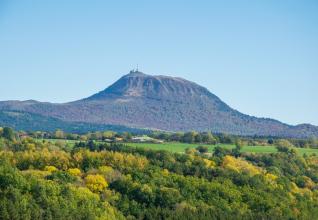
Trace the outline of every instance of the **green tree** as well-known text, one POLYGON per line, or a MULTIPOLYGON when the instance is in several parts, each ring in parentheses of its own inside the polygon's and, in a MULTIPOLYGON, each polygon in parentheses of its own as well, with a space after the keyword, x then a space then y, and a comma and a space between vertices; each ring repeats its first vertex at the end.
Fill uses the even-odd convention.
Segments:
POLYGON ((126 141, 130 141, 132 138, 132 134, 128 132, 124 132, 123 135, 123 139, 126 141))
POLYGON ((285 139, 281 139, 277 141, 276 144, 277 147, 289 148, 294 147, 292 143, 289 141, 285 139))
POLYGON ((199 146, 195 149, 201 153, 201 154, 209 152, 208 151, 208 147, 206 146, 199 146))
POLYGON ((188 132, 184 134, 183 138, 183 142, 188 143, 194 143, 195 141, 195 137, 197 134, 197 132, 191 131, 193 132, 188 132))
POLYGON ((170 137, 171 141, 181 142, 182 141, 183 133, 177 132, 179 133, 173 133, 170 137))
POLYGON ((15 134, 12 128, 9 127, 5 127, 3 128, 3 132, 2 136, 7 139, 11 141, 15 140, 15 134))
POLYGON ((232 151, 232 155, 236 157, 239 157, 241 155, 241 151, 243 147, 243 143, 242 141, 238 139, 237 141, 236 139, 235 146, 235 147, 232 151))
POLYGON ((211 132, 206 132, 202 133, 202 142, 205 143, 212 144, 216 144, 217 142, 216 138, 213 136, 211 132))
POLYGON ((220 158, 224 157, 225 155, 229 155, 231 154, 231 150, 229 149, 224 148, 219 146, 215 147, 213 155, 220 158))
POLYGON ((289 141, 285 139, 281 139, 276 142, 276 150, 277 148, 278 152, 281 152, 289 154, 293 154, 295 155, 297 153, 295 149, 293 148, 294 146, 289 141))

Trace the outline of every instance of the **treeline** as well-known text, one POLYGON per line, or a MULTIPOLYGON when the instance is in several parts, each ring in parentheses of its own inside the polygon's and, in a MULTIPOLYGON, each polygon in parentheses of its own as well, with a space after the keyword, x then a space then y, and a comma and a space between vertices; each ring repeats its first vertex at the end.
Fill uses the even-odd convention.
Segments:
POLYGON ((239 143, 233 150, 217 147, 213 154, 207 154, 204 147, 188 150, 184 154, 130 147, 117 143, 101 143, 93 141, 81 141, 70 149, 65 141, 64 144, 20 136, 15 132, 6 128, 1 131, 0 144, 0 219, 150 219, 291 219, 318 219, 318 157, 313 155, 300 156, 291 148, 282 145, 278 147, 278 152, 270 154, 254 154, 242 153, 239 143))
MULTIPOLYGON (((224 134, 214 134, 210 132, 196 132, 194 131, 181 133, 163 132, 154 131, 154 132, 147 133, 147 136, 152 138, 155 140, 161 140, 167 142, 175 142, 205 144, 232 144, 246 146, 264 146, 273 145, 277 146, 282 145, 291 147, 308 148, 318 148, 318 138, 301 139, 283 138, 285 139, 269 137, 246 137, 224 134)), ((39 131, 35 132, 25 132, 21 131, 15 134, 16 138, 28 136, 39 139, 62 139, 83 141, 94 140, 113 142, 130 142, 136 134, 128 132, 124 132, 120 133, 112 131, 99 131, 82 134, 67 133, 61 130, 57 130, 54 132, 43 132, 39 131)), ((0 136, 2 131, 14 133, 12 129, 5 127, 7 128, 0 128, 0 136)), ((147 141, 151 143, 151 140, 147 141)))
POLYGON ((198 132, 192 131, 190 132, 181 133, 158 132, 153 132, 148 136, 169 142, 170 141, 174 142, 193 143, 219 144, 235 144, 239 143, 245 146, 262 146, 282 144, 284 141, 284 144, 296 147, 305 148, 318 148, 318 138, 301 139, 285 138, 284 139, 276 137, 257 137, 259 136, 252 137, 232 135, 220 133, 216 134, 209 132, 198 132))

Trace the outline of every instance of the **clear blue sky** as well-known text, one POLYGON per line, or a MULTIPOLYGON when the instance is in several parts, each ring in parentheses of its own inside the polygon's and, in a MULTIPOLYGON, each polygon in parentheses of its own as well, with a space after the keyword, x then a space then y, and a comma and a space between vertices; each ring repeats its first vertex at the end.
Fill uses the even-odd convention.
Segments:
POLYGON ((237 0, 201 1, 171 0, 143 1, 115 0, 111 1, 77 0, 0 0, 0 100, 21 100, 34 99, 42 101, 65 102, 86 97, 105 88, 138 64, 143 72, 150 74, 157 74, 183 77, 206 87, 235 109, 251 115, 275 118, 290 124, 307 123, 318 125, 318 0, 285 0, 241 1, 237 0))

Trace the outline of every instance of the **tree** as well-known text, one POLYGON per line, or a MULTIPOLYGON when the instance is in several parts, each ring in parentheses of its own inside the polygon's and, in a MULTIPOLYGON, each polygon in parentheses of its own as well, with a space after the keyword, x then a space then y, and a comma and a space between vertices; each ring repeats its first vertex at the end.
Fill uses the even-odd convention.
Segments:
POLYGON ((196 153, 197 152, 196 149, 192 148, 186 148, 185 151, 186 154, 190 154, 191 155, 196 153))
POLYGON ((241 150, 243 146, 243 142, 239 139, 238 138, 235 142, 235 145, 238 150, 241 150))
POLYGON ((104 178, 104 177, 98 174, 94 175, 90 174, 86 176, 85 181, 87 187, 93 192, 98 193, 103 191, 108 185, 108 184, 104 178))
POLYGON ((165 187, 161 187, 157 193, 156 202, 159 205, 163 207, 172 207, 178 203, 180 201, 181 197, 179 190, 177 189, 165 187))
POLYGON ((277 147, 289 148, 294 147, 292 143, 289 141, 285 139, 281 139, 277 141, 276 144, 277 147))
POLYGON ((212 134, 211 132, 205 132, 201 134, 202 138, 202 142, 205 143, 212 144, 216 144, 217 142, 215 138, 212 134))
POLYGON ((236 157, 239 157, 241 153, 242 147, 243 149, 243 144, 241 140, 237 139, 235 143, 235 147, 232 151, 232 155, 236 157))
POLYGON ((123 135, 124 140, 126 141, 130 141, 132 138, 132 134, 128 132, 124 132, 123 135))
POLYGON ((104 131, 103 134, 103 139, 111 139, 117 134, 115 132, 111 131, 104 131))
POLYGON ((283 139, 278 141, 277 140, 276 146, 276 150, 277 148, 278 152, 288 153, 289 154, 293 154, 295 155, 297 153, 295 149, 294 150, 293 145, 287 140, 283 139))
POLYGON ((227 155, 231 154, 231 150, 229 149, 223 148, 219 146, 215 147, 213 155, 220 158, 225 157, 223 156, 227 155))
POLYGON ((239 172, 245 172, 249 174, 250 175, 254 175, 259 174, 262 172, 261 168, 258 167, 240 158, 236 158, 228 155, 224 157, 222 165, 223 167, 239 172))
POLYGON ((169 139, 170 135, 168 133, 164 132, 165 133, 160 133, 158 136, 158 137, 160 140, 164 140, 167 141, 169 139))
POLYGON ((195 137, 197 134, 197 132, 191 131, 193 132, 188 132, 184 134, 183 138, 183 142, 188 143, 194 143, 195 141, 195 137))
POLYGON ((44 170, 50 172, 50 173, 58 171, 58 169, 54 166, 45 166, 44 170))
POLYGON ((268 139, 267 143, 271 145, 275 142, 274 141, 273 139, 268 139))
POLYGON ((199 146, 195 149, 201 153, 201 154, 209 152, 208 151, 208 147, 206 146, 199 146))
POLYGON ((81 176, 81 170, 77 168, 69 168, 68 171, 69 174, 73 176, 81 176))
POLYGON ((171 141, 173 141, 180 142, 182 139, 183 135, 184 134, 179 132, 177 133, 173 133, 170 137, 171 141))
POLYGON ((3 133, 2 136, 7 139, 11 141, 15 140, 15 135, 13 129, 8 127, 4 127, 3 129, 3 133))
POLYGON ((64 133, 62 130, 58 129, 59 130, 56 130, 54 134, 55 138, 60 139, 64 139, 65 138, 64 133))
POLYGON ((201 143, 202 141, 202 137, 200 133, 197 133, 195 136, 195 142, 197 143, 201 143))

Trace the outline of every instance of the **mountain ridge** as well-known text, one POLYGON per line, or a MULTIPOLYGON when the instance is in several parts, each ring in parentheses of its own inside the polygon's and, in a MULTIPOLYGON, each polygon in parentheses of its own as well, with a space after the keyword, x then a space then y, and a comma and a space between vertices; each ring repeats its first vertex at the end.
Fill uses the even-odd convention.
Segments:
POLYGON ((188 131, 192 130, 203 131, 209 130, 213 132, 240 135, 246 135, 292 137, 318 137, 318 127, 308 124, 302 124, 294 126, 286 124, 274 119, 254 117, 242 113, 232 108, 207 89, 195 83, 182 78, 176 77, 157 75, 158 76, 148 75, 138 71, 131 71, 129 74, 125 75, 105 89, 93 95, 86 98, 71 102, 63 103, 58 103, 38 102, 34 100, 20 101, 4 101, 0 102, 0 111, 8 110, 25 112, 53 118, 70 123, 77 123, 110 124, 131 127, 156 129, 170 131, 188 131))

